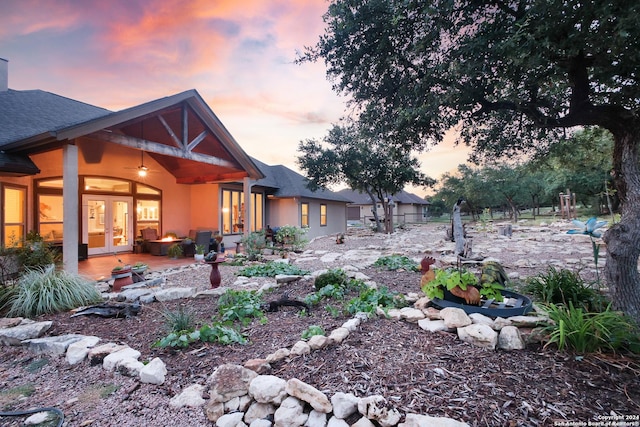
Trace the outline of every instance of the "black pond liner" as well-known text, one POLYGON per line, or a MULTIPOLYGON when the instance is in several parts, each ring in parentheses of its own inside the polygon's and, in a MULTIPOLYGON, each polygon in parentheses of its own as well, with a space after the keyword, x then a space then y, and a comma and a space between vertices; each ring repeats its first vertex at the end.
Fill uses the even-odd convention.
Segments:
POLYGON ((470 305, 465 303, 464 299, 457 297, 445 290, 444 294, 444 299, 436 298, 432 300, 433 304, 440 308, 453 307, 463 309, 467 314, 476 313, 480 313, 490 317, 500 317, 504 318, 514 316, 523 315, 532 310, 532 301, 528 297, 509 290, 502 290, 501 293, 504 298, 504 302, 498 302, 491 299, 482 299, 480 305, 470 305))

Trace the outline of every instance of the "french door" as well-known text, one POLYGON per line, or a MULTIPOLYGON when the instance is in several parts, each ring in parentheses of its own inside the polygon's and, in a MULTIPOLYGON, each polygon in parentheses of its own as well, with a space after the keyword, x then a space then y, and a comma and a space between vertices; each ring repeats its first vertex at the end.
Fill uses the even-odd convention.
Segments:
POLYGON ((133 228, 133 198, 121 196, 91 195, 83 195, 82 205, 83 209, 83 241, 88 243, 88 254, 92 255, 131 251, 134 243, 133 228))

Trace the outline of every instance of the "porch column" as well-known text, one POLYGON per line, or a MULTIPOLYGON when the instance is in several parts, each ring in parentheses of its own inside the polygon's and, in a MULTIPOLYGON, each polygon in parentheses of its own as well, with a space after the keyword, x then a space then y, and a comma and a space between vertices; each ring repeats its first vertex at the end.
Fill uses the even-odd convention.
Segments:
POLYGON ((76 145, 66 144, 63 149, 63 218, 64 224, 63 228, 64 232, 63 237, 63 260, 64 270, 71 273, 78 273, 79 214, 78 191, 79 186, 78 173, 78 148, 76 145))
POLYGON ((243 180, 244 206, 244 223, 243 234, 248 235, 251 231, 251 226, 252 222, 251 213, 252 212, 251 205, 251 181, 249 177, 245 177, 243 180))

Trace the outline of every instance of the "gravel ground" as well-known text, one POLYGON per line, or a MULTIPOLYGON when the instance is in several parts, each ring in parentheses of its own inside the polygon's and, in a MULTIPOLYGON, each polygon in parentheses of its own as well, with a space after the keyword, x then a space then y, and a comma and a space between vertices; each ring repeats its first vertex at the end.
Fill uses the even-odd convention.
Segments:
MULTIPOLYGON (((631 416, 640 415, 640 359, 626 355, 593 354, 582 357, 542 347, 534 342, 520 352, 488 351, 461 342, 452 334, 430 334, 409 323, 376 318, 365 323, 342 344, 274 364, 271 373, 286 379, 296 377, 331 395, 337 391, 351 392, 358 396, 381 394, 403 413, 412 412, 454 418, 475 426, 550 426, 559 421, 589 422, 612 413, 631 416)), ((200 323, 208 323, 215 312, 216 298, 177 301, 147 305, 139 316, 126 319, 107 319, 85 316, 70 318, 68 313, 42 317, 55 322, 48 335, 75 333, 100 336, 104 341, 125 343, 142 352, 141 361, 159 357, 168 365, 167 381, 161 386, 148 385, 87 363, 69 367, 61 357, 35 355, 19 347, 3 347, 0 353, 0 408, 7 410, 52 406, 64 411, 67 426, 211 426, 201 409, 171 409, 168 401, 184 388, 195 383, 203 384, 216 367, 224 363, 243 363, 252 358, 261 358, 282 347, 291 347, 309 325, 318 325, 329 331, 341 325, 349 316, 334 316, 322 307, 313 307, 310 316, 299 316, 294 307, 267 314, 267 323, 254 322, 243 329, 250 342, 246 346, 194 345, 183 351, 153 349, 150 344, 166 334, 162 312, 184 306, 193 311, 200 323)), ((311 270, 344 266, 347 262, 342 258, 331 262, 320 262, 322 254, 361 250, 406 254, 418 260, 426 253, 437 256, 441 265, 448 259, 443 225, 417 227, 388 236, 361 231, 348 235, 345 244, 337 245, 332 237, 316 239, 307 246, 307 253, 291 255, 291 261, 311 270)), ((495 248, 508 272, 523 277, 544 269, 549 265, 547 235, 526 229, 529 252, 500 250, 505 241, 492 233, 472 233, 479 247, 495 248), (522 258, 541 261, 531 268, 515 267, 522 258)), ((361 266, 361 271, 377 283, 404 294, 418 291, 420 273, 404 271, 387 271, 361 266)), ((166 286, 196 286, 203 291, 208 288, 209 267, 198 266, 182 270, 166 272, 166 286)), ((275 299, 285 292, 292 298, 302 298, 314 290, 311 279, 281 286, 266 297, 275 299)), ((587 259, 590 242, 571 245, 555 258, 587 259)), ((239 267, 222 265, 222 286, 233 286, 239 267)), ((23 419, 0 418, 0 425, 20 426, 23 419)), ((347 263, 359 265, 363 259, 354 259, 347 263)), ((525 231, 514 230, 514 239, 525 231)))

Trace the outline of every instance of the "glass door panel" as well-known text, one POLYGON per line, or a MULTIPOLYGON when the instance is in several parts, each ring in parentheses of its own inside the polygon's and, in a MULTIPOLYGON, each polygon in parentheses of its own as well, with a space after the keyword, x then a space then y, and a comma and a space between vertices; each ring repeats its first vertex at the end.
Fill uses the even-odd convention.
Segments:
POLYGON ((87 243, 89 255, 112 253, 132 250, 132 220, 131 216, 132 208, 132 197, 113 196, 83 195, 83 241, 87 243))

